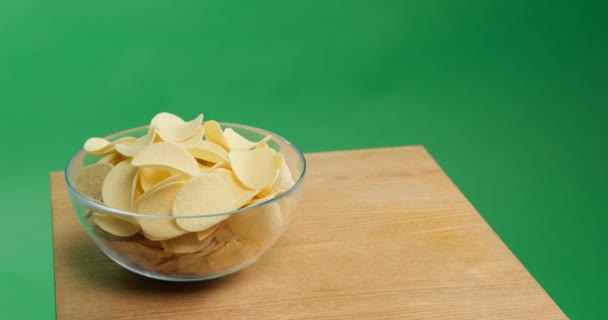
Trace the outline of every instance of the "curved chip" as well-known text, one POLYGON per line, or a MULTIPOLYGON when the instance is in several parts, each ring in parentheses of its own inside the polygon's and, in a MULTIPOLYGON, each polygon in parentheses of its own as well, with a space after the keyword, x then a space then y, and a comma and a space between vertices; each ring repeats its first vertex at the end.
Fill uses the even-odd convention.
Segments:
POLYGON ((124 211, 130 211, 132 207, 134 184, 138 172, 138 168, 132 165, 129 159, 121 162, 112 168, 107 175, 102 186, 102 200, 107 206, 124 211))
POLYGON ((195 158, 213 163, 228 162, 228 153, 219 145, 215 143, 208 141, 201 141, 194 147, 187 149, 195 158))
POLYGON ((278 190, 273 193, 270 194, 261 198, 255 199, 245 204, 244 207, 249 207, 268 201, 273 199, 279 195, 283 193, 283 191, 282 190, 278 190))
POLYGON ((178 170, 192 176, 196 175, 199 171, 197 163, 193 156, 184 147, 174 143, 168 142, 160 142, 148 145, 140 151, 133 157, 132 164, 138 167, 144 166, 178 170))
POLYGON ((170 255, 158 249, 147 247, 137 242, 123 241, 113 241, 111 244, 118 253, 129 261, 129 263, 134 264, 141 268, 149 270, 155 270, 156 268, 162 261, 167 259, 170 255))
POLYGON ((276 174, 277 168, 276 152, 270 148, 262 148, 260 149, 256 149, 244 151, 231 151, 228 155, 230 163, 238 179, 248 188, 256 190, 260 190, 272 184, 276 174))
POLYGON ((230 187, 232 193, 235 197, 236 202, 236 206, 239 208, 250 201, 258 192, 258 190, 251 190, 245 187, 237 178, 232 171, 227 169, 219 167, 208 173, 218 176, 230 187))
POLYGON ((93 137, 86 140, 84 147, 83 147, 85 151, 90 153, 96 151, 101 150, 111 144, 110 143, 107 139, 97 137, 93 137))
POLYGON ((95 224, 105 231, 113 235, 121 237, 128 237, 133 235, 137 233, 140 229, 139 225, 133 221, 127 221, 126 219, 132 217, 124 217, 118 218, 112 215, 105 214, 101 213, 94 213, 94 220, 95 224))
POLYGON ((206 238, 201 241, 200 242, 194 233, 187 233, 187 234, 171 239, 162 241, 163 248, 167 251, 174 253, 182 254, 193 253, 197 252, 203 249, 208 246, 213 238, 211 237, 206 238))
POLYGON ((102 138, 94 137, 87 140, 84 145, 84 150, 92 155, 98 156, 102 156, 107 155, 111 153, 115 150, 115 146, 118 144, 126 144, 134 142, 137 139, 133 137, 124 137, 112 142, 102 138))
POLYGON ((132 157, 134 156, 145 147, 153 143, 155 136, 154 132, 153 132, 139 138, 133 142, 129 144, 117 144, 115 147, 116 151, 121 154, 128 157, 132 157))
POLYGON ((139 177, 142 188, 144 192, 146 192, 159 183, 173 175, 173 173, 171 170, 167 170, 148 167, 140 167, 140 173, 139 177))
MULTIPOLYGON (((185 184, 178 182, 164 185, 164 186, 153 190, 140 197, 134 204, 134 210, 138 213, 159 216, 163 216, 170 217, 174 200, 177 194, 185 184)), ((138 217, 137 220, 144 232, 151 237, 167 239, 177 237, 187 232, 177 226, 174 219, 164 218, 148 218, 138 217)))
MULTIPOLYGON (((177 195, 173 205, 173 216, 193 216, 226 212, 231 211, 238 208, 236 196, 232 192, 231 187, 221 178, 210 173, 202 173, 189 180, 177 195)), ((176 222, 178 226, 185 230, 193 232, 204 230, 226 219, 230 215, 220 215, 200 218, 178 218, 176 222)))
POLYGON ((231 240, 216 251, 210 254, 207 259, 209 269, 213 272, 223 271, 241 264, 251 257, 256 253, 257 249, 253 244, 235 240, 231 240))
POLYGON ((220 125, 218 122, 211 120, 212 121, 207 121, 203 123, 204 129, 204 135, 207 141, 209 141, 221 146, 226 150, 230 150, 230 148, 223 133, 220 125))
POLYGON ((295 182, 294 182, 290 168, 288 166, 284 157, 280 152, 277 155, 278 162, 280 163, 280 168, 271 188, 273 192, 282 192, 286 191, 292 187, 295 182))
POLYGON ((280 231, 282 227, 282 219, 280 207, 277 203, 272 202, 263 206, 252 209, 248 211, 240 212, 232 215, 226 222, 232 232, 236 235, 243 239, 248 239, 257 242, 262 242, 271 241, 280 231))
POLYGON ((125 159, 122 155, 117 152, 111 152, 103 158, 98 161, 97 163, 105 163, 113 165, 115 165, 124 160, 125 159))
POLYGON ((220 223, 217 224, 207 229, 197 232, 196 235, 199 241, 201 241, 212 235, 217 229, 223 225, 220 223))
POLYGON ((279 151, 276 156, 277 164, 277 170, 271 184, 260 191, 260 194, 265 197, 275 193, 273 189, 274 184, 276 181, 280 173, 282 165, 283 165, 285 159, 284 158, 283 156, 279 151))
POLYGON ((201 275, 209 273, 206 256, 209 252, 200 252, 200 253, 181 255, 177 261, 178 267, 179 272, 185 274, 197 274, 201 275))
POLYGON ((160 136, 166 141, 171 141, 178 142, 187 140, 196 134, 200 127, 203 119, 203 114, 199 114, 194 120, 187 122, 175 115, 167 112, 163 112, 156 115, 151 122, 160 136))
POLYGON ((105 178, 113 167, 113 165, 106 163, 98 163, 85 167, 76 178, 74 187, 78 192, 86 197, 99 202, 102 198, 102 186, 105 178))
POLYGON ((151 188, 146 191, 150 192, 156 189, 164 186, 171 183, 182 182, 186 182, 190 180, 191 178, 189 175, 181 173, 177 173, 177 174, 171 176, 163 180, 155 185, 151 188))
POLYGON ((223 132, 224 137, 228 145, 232 151, 237 150, 248 150, 253 148, 264 144, 271 139, 270 134, 258 142, 254 142, 247 139, 242 136, 236 132, 231 128, 226 128, 223 132))
POLYGON ((202 142, 202 138, 204 133, 204 129, 201 125, 194 135, 186 140, 178 142, 181 145, 187 148, 191 148, 196 146, 197 145, 201 142, 202 142))
POLYGON ((221 223, 217 230, 214 232, 213 236, 217 242, 226 242, 237 239, 237 235, 233 233, 231 229, 224 223, 221 223))

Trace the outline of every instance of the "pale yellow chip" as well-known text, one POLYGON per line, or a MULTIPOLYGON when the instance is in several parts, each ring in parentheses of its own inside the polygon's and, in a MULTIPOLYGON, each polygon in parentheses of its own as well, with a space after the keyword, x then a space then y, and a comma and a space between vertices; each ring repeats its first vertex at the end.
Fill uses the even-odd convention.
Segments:
POLYGON ((219 229, 222 225, 223 224, 219 223, 207 229, 200 231, 199 230, 196 234, 198 240, 201 241, 212 235, 213 235, 214 232, 219 229))
POLYGON ((272 192, 282 191, 286 191, 292 187, 295 183, 293 179, 292 174, 288 166, 284 157, 281 153, 277 153, 277 157, 280 163, 280 168, 277 176, 272 186, 272 192))
MULTIPOLYGON (((164 185, 164 186, 153 190, 140 197, 135 203, 133 207, 136 213, 152 215, 156 216, 171 217, 172 206, 177 193, 182 189, 184 183, 177 182, 164 185)), ((174 219, 164 218, 148 218, 138 217, 137 220, 144 232, 148 235, 157 238, 168 239, 180 236, 187 232, 177 226, 174 219)))
POLYGON ((283 225, 280 207, 277 203, 272 202, 250 210, 234 214, 230 218, 226 220, 226 223, 229 227, 231 231, 241 239, 248 239, 260 243, 264 243, 272 240, 278 235, 283 225))
POLYGON ((111 144, 109 140, 102 138, 97 137, 93 137, 86 140, 83 147, 85 151, 89 153, 98 151, 103 149, 111 144))
MULTIPOLYGON (((227 223, 221 223, 219 228, 214 232, 213 237, 219 242, 226 242, 237 239, 237 235, 234 233, 232 231, 226 224, 227 223)), ((230 220, 231 219, 227 219, 226 221, 230 220)))
POLYGON ((235 240, 231 240, 222 247, 208 256, 207 260, 210 271, 215 272, 223 271, 237 266, 245 262, 256 253, 256 247, 252 244, 235 240))
POLYGON ((166 179, 170 177, 174 174, 171 170, 166 170, 148 167, 140 167, 140 173, 139 177, 142 188, 144 192, 149 190, 156 185, 166 179))
POLYGON ((206 140, 214 143, 220 146, 226 150, 231 150, 222 131, 220 124, 215 121, 207 121, 203 123, 204 129, 204 135, 206 138, 206 140))
MULTIPOLYGON (((146 239, 151 241, 154 242, 158 242, 160 245, 160 241, 164 240, 168 240, 170 238, 160 237, 155 237, 146 233, 146 232, 142 230, 142 234, 146 239)), ((161 247, 162 249, 162 244, 161 247)))
POLYGON ((204 128, 201 126, 195 133, 193 136, 186 140, 178 142, 178 143, 186 148, 191 148, 197 146, 201 141, 202 143, 203 132, 204 134, 204 128))
POLYGON ((163 180, 155 185, 151 188, 146 191, 146 192, 150 192, 165 185, 172 183, 181 182, 186 182, 190 180, 191 178, 189 175, 181 173, 177 173, 163 180))
POLYGON ((99 202, 102 198, 102 187, 104 179, 113 167, 111 164, 105 163, 98 163, 86 167, 80 172, 75 181, 74 188, 80 193, 86 197, 99 202))
POLYGON ((196 134, 200 127, 203 119, 203 114, 199 114, 194 120, 187 122, 177 116, 167 112, 163 112, 156 115, 151 122, 161 138, 165 141, 181 142, 187 140, 196 134))
POLYGON ((195 253, 193 254, 188 254, 180 256, 177 262, 179 272, 185 274, 190 274, 203 275, 209 273, 206 256, 209 253, 195 253))
POLYGON ((124 160, 125 159, 122 155, 117 152, 111 152, 103 158, 98 161, 97 163, 105 163, 113 165, 115 165, 124 160))
POLYGON ((159 142, 147 146, 141 150, 133 157, 132 164, 138 167, 146 166, 167 169, 173 169, 188 174, 192 176, 197 175, 199 171, 197 163, 193 156, 181 145, 169 142, 159 142))
POLYGON ((128 217, 124 217, 118 218, 117 215, 111 215, 104 213, 94 213, 93 218, 96 225, 103 230, 113 235, 120 237, 128 237, 133 235, 137 233, 140 229, 139 225, 133 221, 127 221, 128 217))
POLYGON ((239 180, 247 187, 254 190, 260 190, 272 184, 276 174, 277 168, 276 152, 270 148, 263 148, 259 149, 256 149, 244 151, 231 151, 228 155, 229 160, 234 172, 239 180))
POLYGON ((150 270, 164 261, 169 255, 157 249, 150 248, 136 242, 118 241, 113 241, 112 245, 119 254, 121 256, 126 258, 130 263, 135 264, 142 268, 150 270))
POLYGON ((92 155, 99 156, 106 155, 112 153, 115 149, 116 144, 126 144, 134 142, 137 139, 133 137, 124 137, 112 142, 102 138, 94 137, 87 140, 84 145, 84 150, 92 155))
POLYGON ((260 191, 249 189, 242 184, 237 178, 233 172, 225 168, 218 167, 208 173, 215 175, 219 177, 230 187, 231 191, 235 198, 237 208, 239 208, 250 201, 260 191))
POLYGON ((246 203, 243 207, 249 207, 254 206, 261 203, 271 200, 272 200, 284 192, 282 190, 278 190, 266 196, 264 196, 260 198, 254 199, 246 203))
POLYGON ((155 136, 154 132, 153 132, 139 138, 133 142, 128 144, 117 144, 115 147, 116 151, 124 156, 128 157, 132 157, 136 155, 140 151, 148 145, 152 144, 155 136))
POLYGON ((261 189, 260 194, 265 197, 277 192, 278 191, 284 191, 282 190, 276 190, 276 192, 273 188, 276 181, 280 173, 282 167, 285 160, 283 156, 280 152, 277 152, 276 156, 277 164, 277 170, 271 184, 265 188, 261 189))
POLYGON ((112 168, 107 175, 102 186, 102 201, 108 206, 119 210, 130 211, 132 206, 134 187, 138 171, 138 168, 132 165, 129 159, 121 162, 112 168))
POLYGON ((188 233, 181 236, 167 240, 163 240, 161 243, 166 251, 179 254, 194 253, 200 251, 204 248, 209 245, 212 239, 213 238, 209 237, 200 241, 198 239, 194 233, 188 233))
POLYGON ((158 272, 170 275, 172 275, 178 272, 179 268, 178 259, 171 259, 154 266, 154 270, 158 272))
POLYGON ((188 149, 189 151, 195 158, 213 163, 228 162, 228 155, 226 151, 219 145, 215 143, 208 141, 202 141, 193 147, 188 149))
POLYGON ((257 146, 263 145, 272 138, 270 135, 267 136, 258 142, 251 141, 245 138, 236 132, 231 128, 226 128, 223 132, 224 137, 231 151, 240 150, 248 150, 253 148, 257 146))
MULTIPOLYGON (((238 208, 237 200, 230 186, 221 178, 210 173, 202 173, 189 180, 177 195, 173 205, 173 216, 193 216, 218 213, 230 211, 238 208)), ((199 218, 178 218, 176 221, 179 227, 187 231, 196 232, 207 229, 220 222, 226 219, 229 215, 221 215, 199 218)))

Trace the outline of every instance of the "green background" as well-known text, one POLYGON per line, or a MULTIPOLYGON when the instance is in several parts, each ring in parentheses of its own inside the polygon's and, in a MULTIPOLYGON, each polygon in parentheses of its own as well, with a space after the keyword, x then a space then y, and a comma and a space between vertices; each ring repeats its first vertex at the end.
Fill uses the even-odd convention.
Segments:
POLYGON ((53 319, 54 300, 48 172, 61 169, 86 138, 145 124, 156 112, 169 111, 188 118, 202 111, 208 119, 245 123, 278 132, 308 151, 424 144, 477 209, 571 319, 608 319, 605 297, 608 288, 607 215, 608 40, 605 2, 565 1, 371 1, 310 0, 306 1, 53 1, 7 0, 0 2, 0 105, 2 148, 2 199, 0 285, 0 310, 7 319, 53 319))

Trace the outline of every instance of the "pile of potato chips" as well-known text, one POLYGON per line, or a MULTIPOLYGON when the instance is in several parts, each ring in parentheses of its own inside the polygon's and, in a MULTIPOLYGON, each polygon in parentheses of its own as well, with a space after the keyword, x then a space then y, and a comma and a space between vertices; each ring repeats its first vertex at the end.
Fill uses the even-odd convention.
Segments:
POLYGON ((128 212, 146 215, 137 217, 106 212, 92 212, 90 218, 104 238, 109 240, 109 246, 132 264, 149 271, 168 274, 201 275, 218 273, 239 265, 267 247, 280 234, 288 209, 273 201, 236 214, 219 214, 257 205, 271 199, 289 189, 295 182, 282 154, 267 145, 273 137, 267 136, 257 141, 250 141, 230 128, 222 129, 216 121, 203 121, 203 114, 188 122, 171 113, 159 113, 151 121, 147 135, 138 138, 125 137, 112 141, 97 137, 88 139, 84 145, 84 150, 91 155, 103 157, 97 162, 84 168, 75 179, 74 187, 81 194, 108 207, 128 212))

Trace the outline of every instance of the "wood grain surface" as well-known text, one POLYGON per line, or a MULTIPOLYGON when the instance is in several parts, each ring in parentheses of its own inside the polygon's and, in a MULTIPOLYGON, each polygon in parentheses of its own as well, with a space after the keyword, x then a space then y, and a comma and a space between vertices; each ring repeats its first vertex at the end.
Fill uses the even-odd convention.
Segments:
POLYGON ((385 319, 563 319, 567 318, 480 216, 422 146, 307 154, 308 170, 301 204, 290 226, 274 248, 257 262, 242 271, 223 278, 198 283, 172 283, 144 278, 121 268, 100 252, 88 238, 72 211, 62 173, 51 173, 57 319, 385 319))

